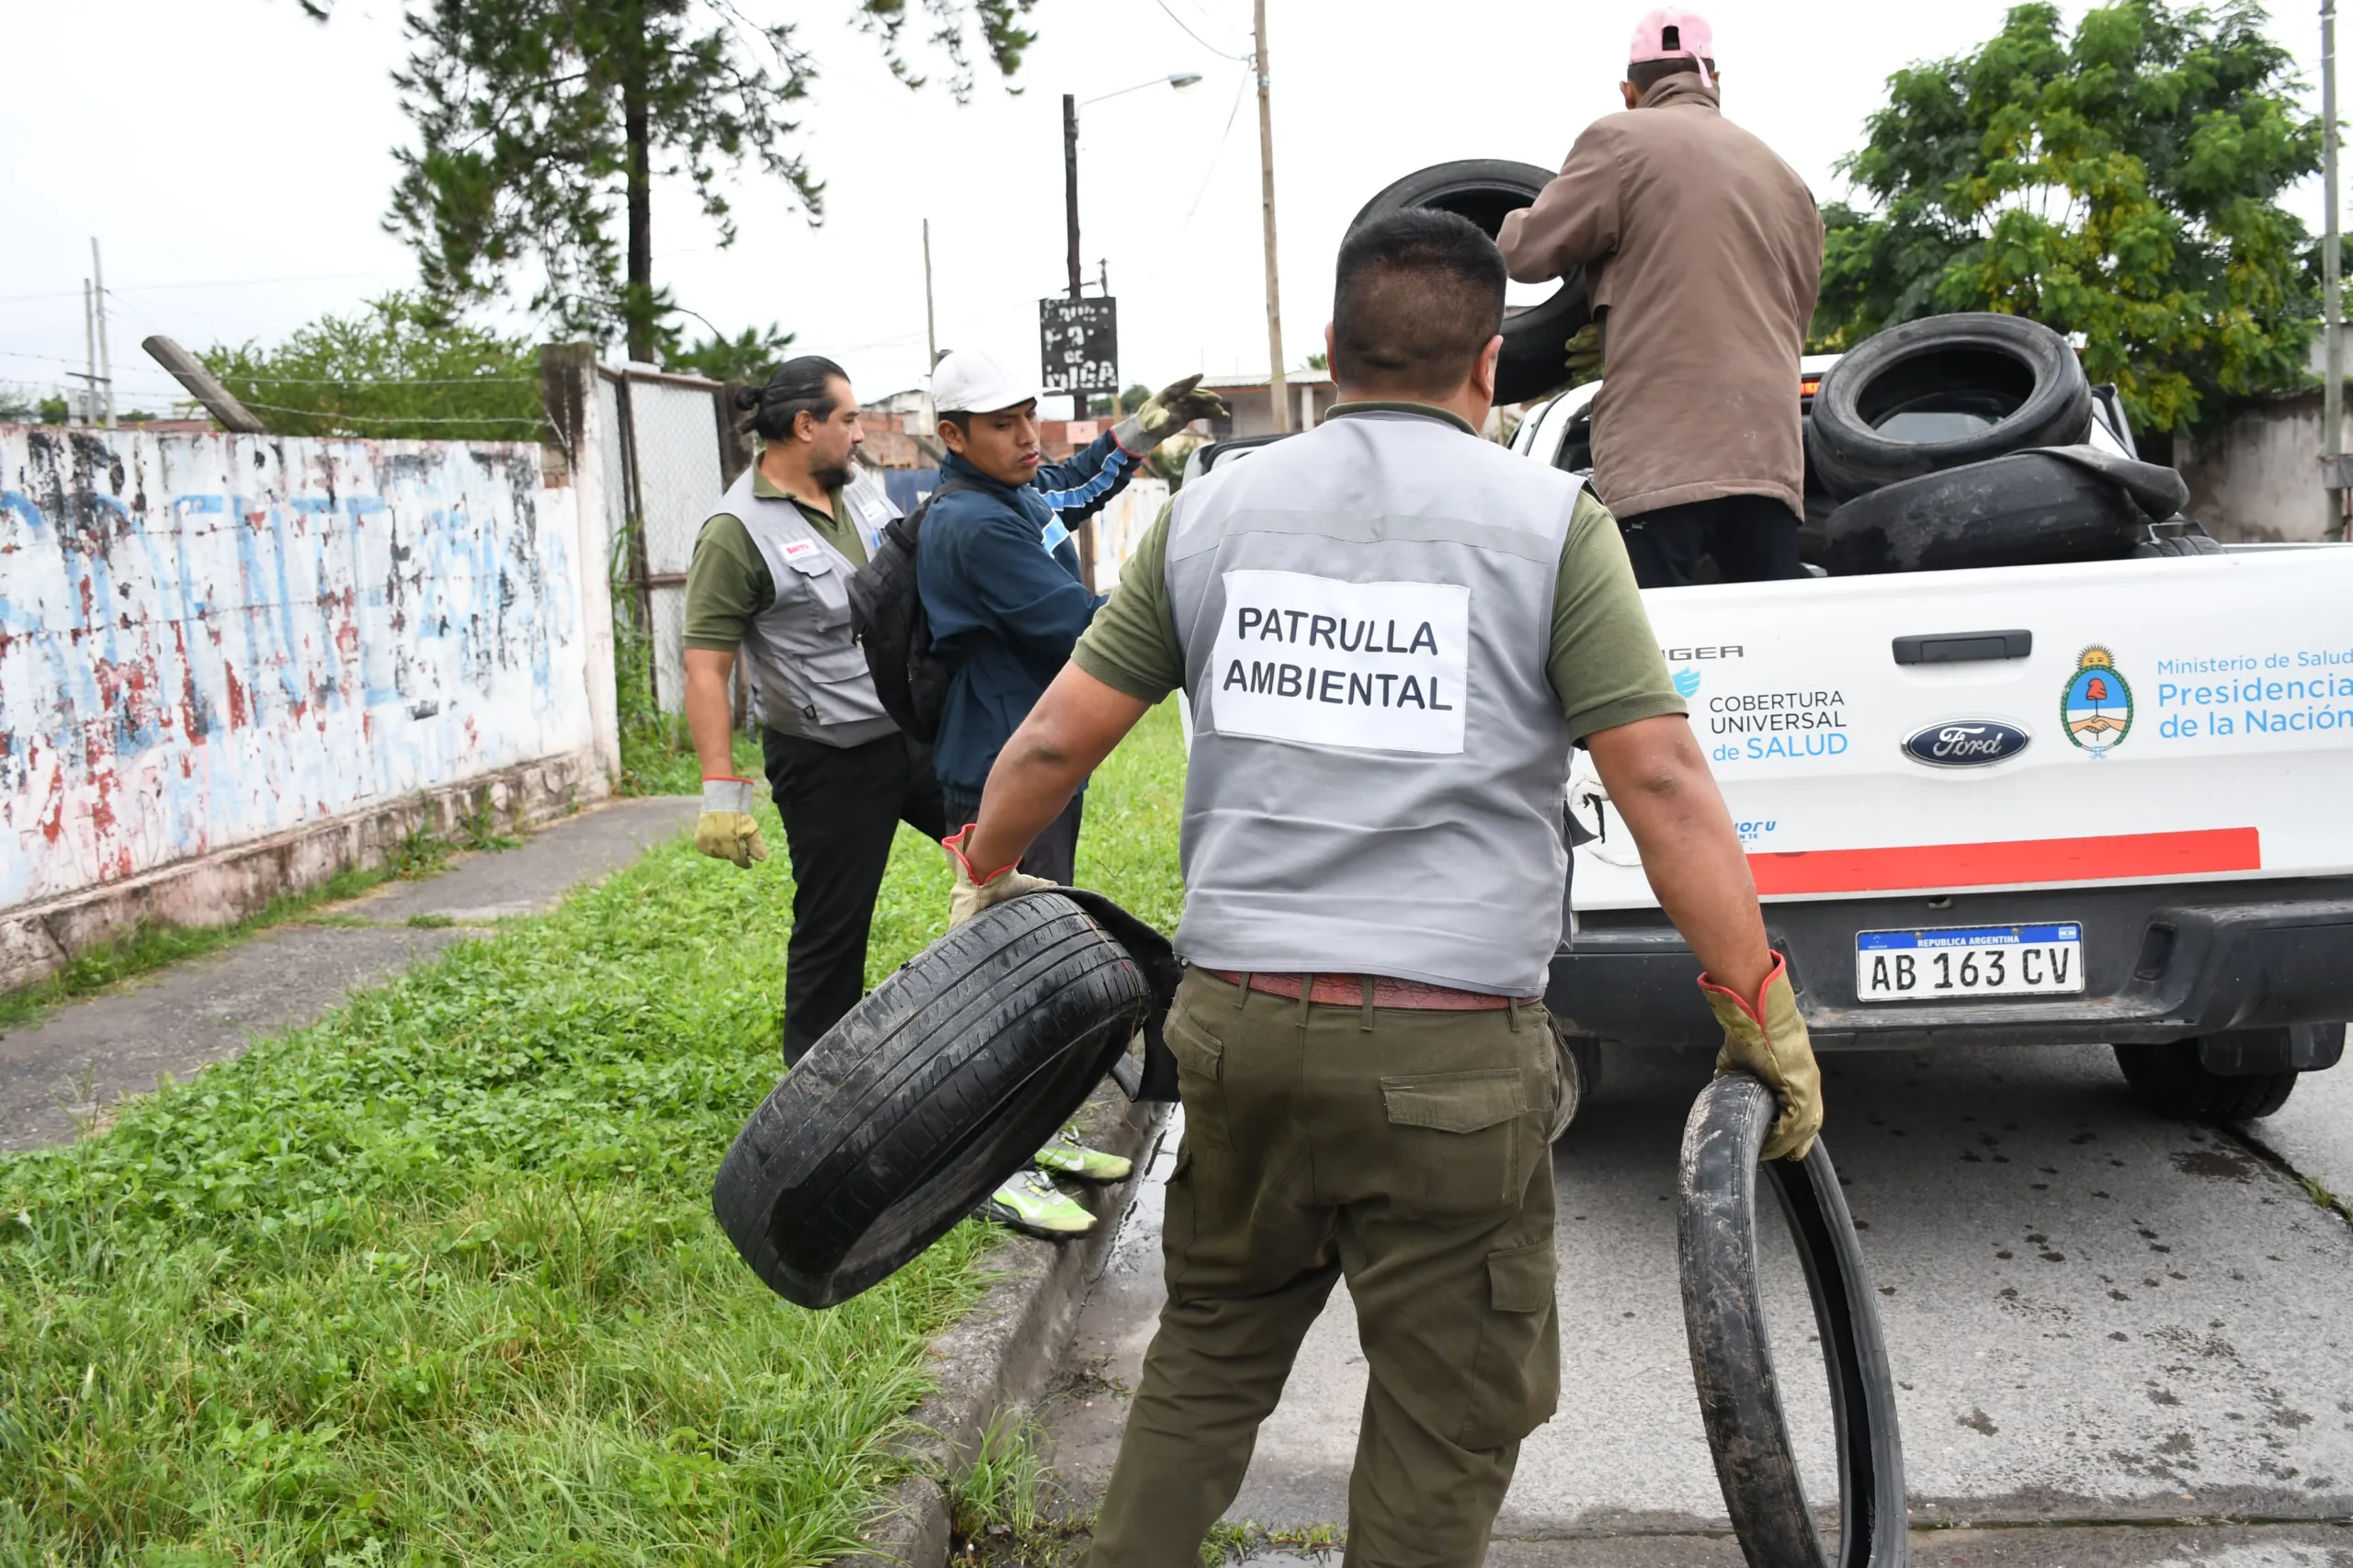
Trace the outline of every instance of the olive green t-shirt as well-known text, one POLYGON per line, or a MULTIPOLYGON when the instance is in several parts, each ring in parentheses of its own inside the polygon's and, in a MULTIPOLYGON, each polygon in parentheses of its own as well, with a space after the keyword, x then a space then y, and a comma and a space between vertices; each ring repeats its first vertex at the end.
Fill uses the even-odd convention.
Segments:
MULTIPOLYGON (((723 511, 707 519, 698 538, 685 582, 684 647, 736 653, 752 620, 774 605, 776 586, 767 566, 740 518, 723 511)), ((790 499, 819 535, 857 566, 868 560, 864 542, 838 488, 831 493, 832 517, 775 486, 755 467, 752 494, 764 499, 790 499)))
MULTIPOLYGON (((1578 495, 1559 564, 1547 668, 1575 739, 1646 718, 1688 712, 1674 687, 1643 606, 1615 517, 1587 491, 1578 495)), ((1073 659, 1086 674, 1131 697, 1154 703, 1183 684, 1184 666, 1164 571, 1173 499, 1137 544, 1112 595, 1074 649, 1073 659)), ((1444 411, 1413 405, 1413 411, 1445 418, 1469 431, 1471 427, 1444 411)), ((1340 404, 1331 414, 1397 405, 1340 404)))

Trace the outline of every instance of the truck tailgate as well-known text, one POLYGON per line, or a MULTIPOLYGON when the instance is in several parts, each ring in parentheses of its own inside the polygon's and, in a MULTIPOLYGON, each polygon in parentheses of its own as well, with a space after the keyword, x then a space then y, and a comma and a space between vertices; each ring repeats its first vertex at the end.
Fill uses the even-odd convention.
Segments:
MULTIPOLYGON (((2353 547, 2321 547, 2187 558, 1685 588, 1645 593, 1645 606, 1746 846, 1760 894, 1768 901, 2132 882, 2287 878, 2353 871, 2353 547)), ((1602 836, 1579 849, 1573 891, 1578 910, 1641 908, 1654 903, 1621 826, 1583 781, 1572 787, 1572 809, 1602 836)))

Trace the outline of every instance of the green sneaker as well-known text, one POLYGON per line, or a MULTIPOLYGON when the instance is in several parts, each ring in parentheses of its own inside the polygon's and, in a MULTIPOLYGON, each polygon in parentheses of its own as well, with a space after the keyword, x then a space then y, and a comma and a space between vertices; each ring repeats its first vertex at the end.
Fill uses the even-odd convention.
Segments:
POLYGON ((1040 1169, 1095 1184, 1113 1184, 1126 1179, 1133 1169, 1131 1160, 1087 1148, 1067 1134, 1059 1135, 1037 1152, 1032 1162, 1040 1169))
POLYGON ((1064 1240, 1085 1235, 1096 1228, 1096 1218, 1053 1184, 1046 1174, 1034 1169, 1020 1173, 999 1187, 979 1209, 979 1215, 1021 1233, 1047 1240, 1064 1240))

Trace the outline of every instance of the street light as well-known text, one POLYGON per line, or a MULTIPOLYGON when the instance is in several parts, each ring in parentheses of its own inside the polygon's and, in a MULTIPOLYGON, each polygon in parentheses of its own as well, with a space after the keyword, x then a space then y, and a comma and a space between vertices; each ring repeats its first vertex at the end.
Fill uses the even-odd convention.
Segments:
POLYGON ((1077 149, 1078 142, 1077 108, 1160 85, 1181 91, 1202 81, 1200 74, 1186 72, 1160 76, 1081 102, 1069 93, 1063 96, 1066 174, 1067 266, 1069 298, 1078 301, 1082 292, 1080 236, 1078 213, 1077 149))

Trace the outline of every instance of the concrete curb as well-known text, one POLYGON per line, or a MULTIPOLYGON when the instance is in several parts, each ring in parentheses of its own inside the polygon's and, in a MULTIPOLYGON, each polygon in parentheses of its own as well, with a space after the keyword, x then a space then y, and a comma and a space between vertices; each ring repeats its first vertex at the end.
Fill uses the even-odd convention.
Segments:
POLYGON ((1096 1093, 1080 1118, 1081 1133, 1089 1145, 1136 1161, 1129 1180, 1094 1193, 1090 1206, 1104 1221, 1084 1243, 1060 1245, 1012 1235, 990 1256, 996 1273, 985 1294, 964 1317, 933 1340, 926 1352, 938 1364, 936 1392, 912 1413, 913 1434, 896 1450, 914 1472, 891 1488, 859 1553, 837 1560, 836 1568, 940 1568, 951 1549, 947 1479, 969 1471, 993 1422, 1040 1397, 1071 1338, 1090 1285, 1100 1271, 1149 1165, 1147 1157, 1167 1117, 1165 1104, 1130 1102, 1108 1081, 1096 1093))
POLYGON ((260 910, 280 894, 308 891, 344 870, 381 865, 406 834, 443 830, 463 818, 483 812, 495 826, 534 827, 608 797, 611 787, 593 750, 581 750, 405 794, 368 808, 149 870, 140 875, 0 912, 0 993, 24 987, 59 971, 79 953, 129 933, 143 923, 191 926, 226 925, 260 910))

